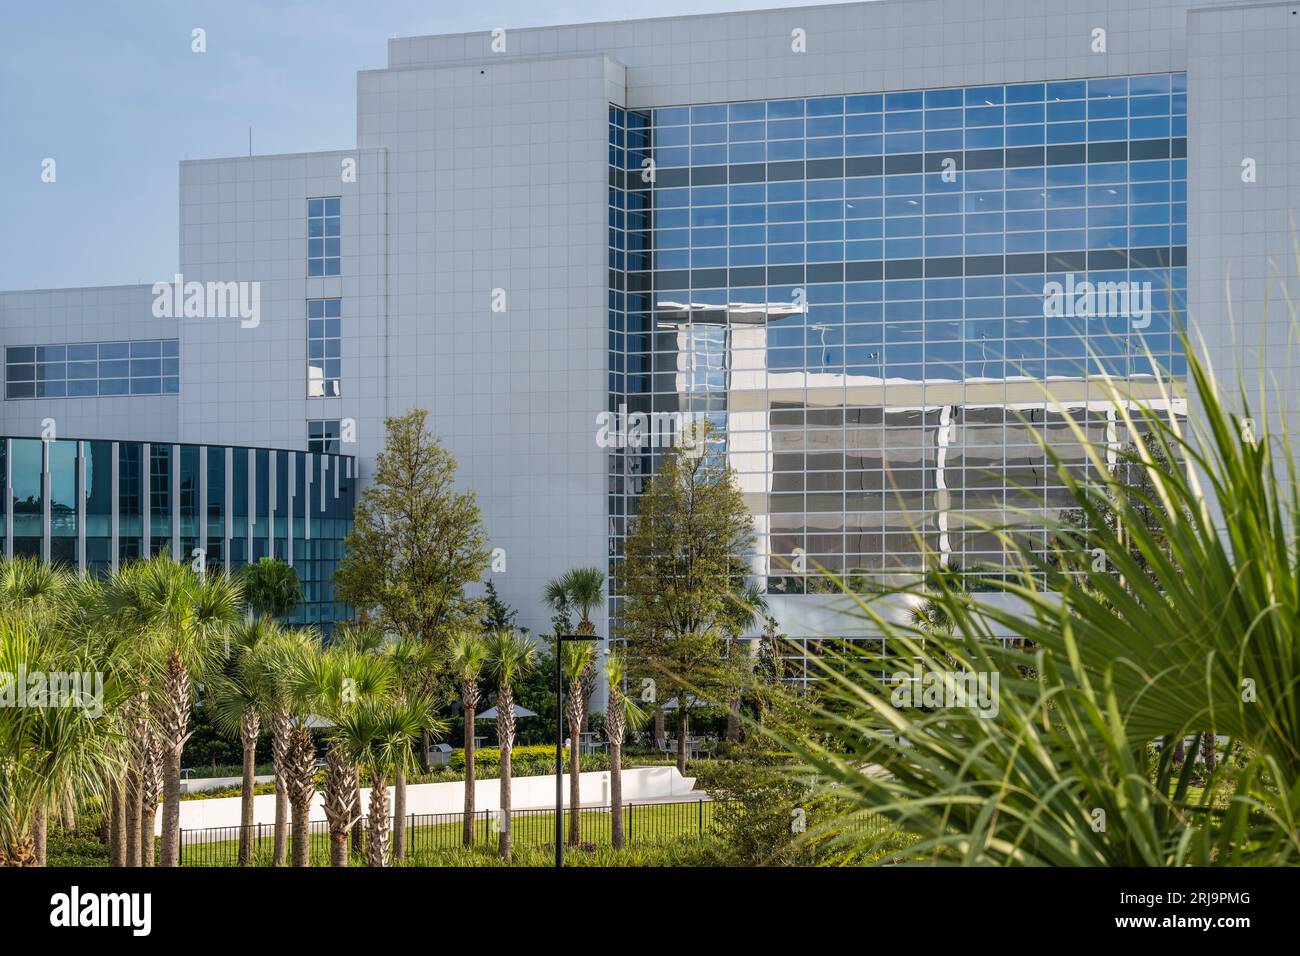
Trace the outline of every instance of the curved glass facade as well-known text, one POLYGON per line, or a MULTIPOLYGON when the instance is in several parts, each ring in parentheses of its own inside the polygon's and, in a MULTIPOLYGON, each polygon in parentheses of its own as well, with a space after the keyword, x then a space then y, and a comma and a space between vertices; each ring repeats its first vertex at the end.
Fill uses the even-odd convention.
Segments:
MULTIPOLYGON (((1082 421, 1090 437, 1116 448, 1126 440, 1096 380, 1100 371, 1125 381, 1139 394, 1155 395, 1157 379, 1185 375, 1174 334, 1187 292, 1186 75, 1162 74, 1131 77, 610 111, 610 409, 709 417, 721 431, 759 530, 755 569, 773 593, 804 593, 824 587, 818 567, 875 581, 922 569, 917 536, 942 560, 995 573, 1003 558, 997 541, 975 523, 1015 521, 1047 546, 1039 515, 1069 504, 1036 440, 1041 436, 1082 468, 1087 461, 1054 402, 1082 421)), ((655 450, 617 449, 610 453, 610 555, 614 580, 627 516, 655 463, 655 450)))
POLYGON ((350 608, 333 597, 333 573, 343 554, 343 539, 352 526, 357 469, 351 456, 256 448, 163 443, 5 438, 0 441, 0 468, 3 546, 5 556, 30 555, 103 577, 130 560, 159 553, 190 561, 201 548, 207 567, 234 569, 268 555, 292 564, 303 582, 304 599, 290 619, 297 623, 327 623, 350 617, 350 608))

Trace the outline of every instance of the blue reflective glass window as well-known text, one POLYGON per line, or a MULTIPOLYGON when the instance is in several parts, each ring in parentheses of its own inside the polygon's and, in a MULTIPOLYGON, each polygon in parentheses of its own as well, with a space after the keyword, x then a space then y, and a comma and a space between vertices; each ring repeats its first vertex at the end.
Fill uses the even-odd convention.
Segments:
POLYGON ((921 110, 924 106, 924 94, 920 91, 910 91, 906 92, 895 92, 885 94, 885 107, 886 111, 903 110, 921 110))
POLYGON ((1044 125, 1028 125, 1026 126, 1015 126, 1006 128, 1006 146, 1011 147, 1043 145, 1045 142, 1046 133, 1044 125))
POLYGON ((1082 99, 1086 97, 1086 81, 1064 81, 1062 82, 1052 82, 1047 84, 1046 93, 1046 98, 1048 102, 1063 100, 1082 99))
POLYGON ((307 271, 309 276, 331 276, 340 274, 340 238, 341 232, 340 197, 308 198, 308 228, 307 271))
POLYGON ((849 96, 845 98, 845 107, 846 113, 881 113, 883 104, 883 98, 881 94, 868 94, 866 95, 849 96))

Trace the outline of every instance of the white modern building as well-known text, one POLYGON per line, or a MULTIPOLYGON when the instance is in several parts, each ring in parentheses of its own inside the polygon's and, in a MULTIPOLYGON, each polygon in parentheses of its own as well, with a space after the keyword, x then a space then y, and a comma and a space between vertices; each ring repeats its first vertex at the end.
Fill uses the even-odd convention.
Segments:
MULTIPOLYGON (((817 567, 866 578, 917 570, 917 534, 943 558, 974 569, 997 554, 966 518, 1063 501, 1028 431, 1041 428, 1068 453, 1069 434, 1043 401, 1042 381, 1103 440, 1121 442, 1086 369, 1088 354, 1141 390, 1184 373, 1172 329, 1188 314, 1220 366, 1268 367, 1299 412, 1282 284, 1296 291, 1295 212, 1300 194, 1300 5, 1167 0, 884 0, 877 2, 390 40, 387 68, 358 73, 355 149, 181 163, 179 222, 181 283, 228 283, 234 316, 156 317, 151 286, 0 292, 0 337, 7 352, 3 435, 38 439, 48 419, 69 439, 276 450, 276 454, 343 453, 334 473, 366 481, 389 415, 419 405, 460 463, 459 482, 477 492, 493 547, 504 551, 496 588, 535 632, 548 629, 543 583, 572 565, 617 565, 626 518, 656 453, 601 447, 596 419, 605 410, 705 414, 722 426, 760 535, 754 567, 787 634, 811 638, 853 631, 817 586, 817 567), (1105 314, 1049 309, 1043 297, 1053 282, 1065 289, 1134 288, 1105 314), (104 344, 162 342, 135 370, 104 344), (1147 346, 1162 363, 1154 373, 1140 355, 1147 346)), ((232 563, 260 549, 260 528, 217 526, 232 563)), ((8 480, 6 548, 15 547, 16 475, 8 480)))

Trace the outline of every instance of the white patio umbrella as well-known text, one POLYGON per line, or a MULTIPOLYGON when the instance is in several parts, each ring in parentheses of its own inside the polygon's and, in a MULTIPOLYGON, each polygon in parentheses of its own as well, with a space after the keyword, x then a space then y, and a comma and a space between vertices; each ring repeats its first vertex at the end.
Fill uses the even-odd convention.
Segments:
MULTIPOLYGON (((536 712, 514 703, 514 714, 516 718, 537 716, 536 712)), ((498 715, 497 707, 494 706, 476 716, 476 720, 487 719, 495 720, 498 715)))
MULTIPOLYGON (((515 718, 537 716, 536 712, 521 706, 516 703, 513 706, 515 718)), ((495 705, 487 710, 477 715, 475 719, 486 719, 495 720, 498 716, 498 710, 495 705)), ((500 744, 500 739, 498 734, 498 744, 500 744)))

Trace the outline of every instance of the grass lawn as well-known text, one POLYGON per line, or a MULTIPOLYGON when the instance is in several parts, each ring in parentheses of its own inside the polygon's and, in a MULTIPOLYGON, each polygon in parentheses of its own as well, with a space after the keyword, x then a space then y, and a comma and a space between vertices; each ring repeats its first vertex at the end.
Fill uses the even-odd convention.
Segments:
MULTIPOLYGON (((638 848, 661 847, 676 843, 705 844, 712 842, 714 804, 707 800, 668 804, 630 805, 624 809, 625 854, 638 848)), ((462 824, 458 815, 442 815, 433 819, 417 817, 415 826, 408 828, 408 865, 492 865, 498 838, 493 813, 479 813, 475 823, 476 850, 466 851, 462 845, 462 824)), ((521 810, 512 814, 512 842, 521 865, 540 865, 553 854, 554 810, 521 810)), ((609 865, 614 854, 611 847, 609 810, 581 810, 582 841, 591 852, 569 851, 575 863, 588 862, 598 858, 604 861, 593 865, 609 865)), ((182 866, 236 866, 238 839, 200 842, 186 835, 182 853, 182 866)), ((329 836, 325 824, 313 824, 310 857, 312 866, 329 865, 329 836)), ((261 826, 255 852, 255 865, 270 866, 273 849, 273 826, 261 826)), ((352 863, 364 866, 364 857, 353 854, 352 863)), ((569 812, 563 813, 563 824, 567 835, 569 812)))

